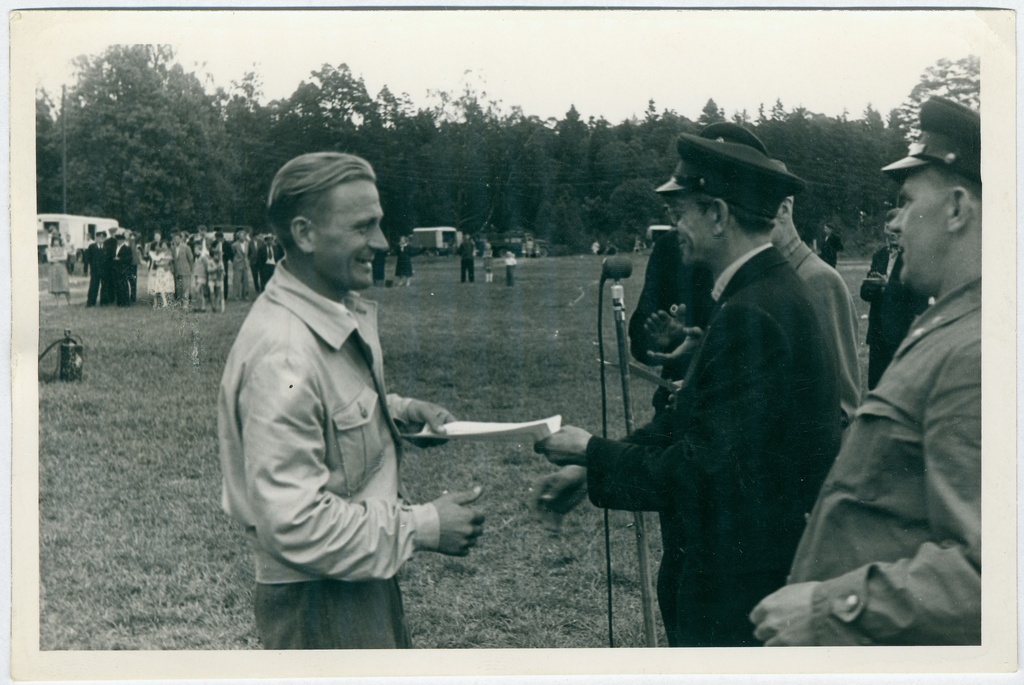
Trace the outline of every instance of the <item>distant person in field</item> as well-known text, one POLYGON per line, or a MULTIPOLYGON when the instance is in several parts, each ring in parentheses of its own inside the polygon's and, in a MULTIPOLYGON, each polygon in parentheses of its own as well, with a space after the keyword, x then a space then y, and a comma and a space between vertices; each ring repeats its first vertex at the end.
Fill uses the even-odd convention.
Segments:
POLYGON ((457 251, 460 258, 460 283, 467 283, 467 277, 469 282, 473 283, 475 279, 475 258, 476 250, 474 240, 469 236, 465 236, 457 251))
POLYGON ((100 294, 100 305, 116 304, 117 283, 119 274, 117 259, 118 242, 116 234, 111 232, 103 242, 102 247, 105 258, 105 268, 103 272, 103 287, 100 294))
POLYGON ((224 313, 225 309, 224 284, 224 277, 225 269, 223 261, 223 254, 222 250, 214 250, 211 254, 208 269, 208 284, 210 295, 211 311, 224 313))
POLYGON ((194 243, 193 248, 194 259, 193 263, 191 287, 191 298, 194 311, 205 312, 209 274, 209 258, 203 242, 199 240, 194 243))
POLYGON ((827 264, 833 268, 836 268, 838 259, 838 253, 844 249, 842 241, 832 224, 826 223, 823 227, 823 232, 824 236, 820 252, 820 258, 827 264))
POLYGON ((485 276, 485 283, 493 283, 493 248, 489 241, 485 241, 483 253, 483 264, 485 276))
POLYGON ((132 256, 131 263, 128 268, 129 298, 131 304, 137 303, 138 278, 138 270, 143 261, 142 250, 140 240, 141 236, 136 232, 131 232, 128 238, 132 256))
POLYGON ((69 274, 66 262, 67 254, 62 238, 59 234, 53 234, 50 239, 50 244, 46 254, 49 265, 49 289, 59 304, 60 295, 64 296, 66 302, 70 307, 70 297, 69 274))
POLYGON ((397 258, 395 270, 396 286, 409 286, 413 273, 411 249, 409 245, 409 239, 405 236, 401 236, 396 251, 397 258))
POLYGON ((505 254, 504 261, 506 272, 506 285, 509 287, 513 287, 515 283, 515 272, 517 264, 517 260, 514 253, 511 251, 506 251, 505 254))
POLYGON ((480 495, 480 488, 444 495, 428 504, 410 504, 401 496, 401 434, 417 432, 427 425, 437 432, 455 417, 439 405, 387 392, 375 303, 358 295, 372 284, 373 251, 387 249, 375 173, 365 159, 342 153, 325 152, 302 155, 283 165, 272 182, 267 205, 269 218, 286 254, 279 268, 245 319, 227 359, 217 406, 224 509, 245 527, 253 544, 256 585, 254 596, 257 633, 265 649, 401 648, 411 646, 396 575, 413 553, 426 550, 459 556, 467 554, 482 532, 483 514, 469 505, 480 495))
POLYGON ((869 271, 860 288, 860 298, 870 303, 869 320, 866 343, 869 347, 869 358, 867 386, 869 390, 874 389, 909 329, 913 319, 928 307, 928 298, 916 294, 904 285, 900 279, 903 267, 903 257, 899 233, 891 229, 890 224, 898 214, 898 210, 894 209, 887 214, 884 231, 887 244, 873 254, 869 271))
POLYGON ((117 306, 122 307, 130 306, 131 302, 130 295, 130 269, 133 257, 133 251, 129 243, 125 231, 117 234, 117 248, 115 262, 115 297, 117 306))
POLYGON ((158 237, 152 245, 149 254, 149 260, 148 291, 152 298, 153 308, 166 308, 170 303, 175 291, 174 277, 172 271, 172 258, 170 250, 166 242, 158 237))
POLYGON ((249 286, 252 281, 250 270, 250 246, 244 230, 238 230, 235 235, 235 240, 232 245, 233 258, 232 263, 233 275, 231 289, 239 301, 247 301, 249 296, 249 286))
POLYGON ((175 300, 181 303, 188 303, 191 286, 192 270, 194 259, 193 253, 181 232, 175 232, 172 241, 172 270, 174 275, 175 289, 175 300))
POLYGON ((96 239, 87 248, 85 254, 85 270, 90 278, 86 307, 96 306, 98 297, 100 295, 106 267, 106 257, 102 245, 106 238, 106 233, 101 231, 96 234, 96 239))
POLYGON ((221 237, 223 262, 224 266, 223 289, 223 294, 225 301, 229 299, 230 291, 230 281, 232 276, 233 256, 233 243, 222 236, 224 235, 218 232, 221 237))
POLYGON ((374 287, 380 287, 385 285, 386 275, 386 268, 387 252, 384 250, 375 250, 372 265, 374 287))
POLYGON ((278 262, 283 258, 284 254, 283 249, 273 236, 268 234, 260 242, 257 252, 257 262, 259 263, 260 283, 260 292, 264 289, 269 281, 274 275, 278 262))

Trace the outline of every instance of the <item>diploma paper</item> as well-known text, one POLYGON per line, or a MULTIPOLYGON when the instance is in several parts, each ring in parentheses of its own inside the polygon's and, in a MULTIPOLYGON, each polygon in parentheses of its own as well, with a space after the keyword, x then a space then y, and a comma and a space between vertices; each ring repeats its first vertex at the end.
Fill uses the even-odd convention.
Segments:
POLYGON ((404 436, 413 439, 426 438, 480 440, 506 440, 523 441, 526 437, 535 442, 545 438, 559 430, 561 426, 561 415, 556 415, 545 419, 522 423, 509 423, 462 421, 449 422, 443 426, 443 432, 432 432, 428 424, 420 433, 404 436))

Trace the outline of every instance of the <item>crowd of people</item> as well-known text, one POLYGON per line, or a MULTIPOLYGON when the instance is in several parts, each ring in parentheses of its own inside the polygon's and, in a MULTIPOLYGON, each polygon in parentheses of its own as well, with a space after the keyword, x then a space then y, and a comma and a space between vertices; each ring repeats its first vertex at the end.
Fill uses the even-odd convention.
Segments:
MULTIPOLYGON (((150 242, 143 242, 140 233, 125 228, 109 232, 99 231, 83 252, 83 272, 89 279, 85 306, 133 306, 137 301, 140 270, 147 275, 146 289, 154 308, 167 308, 176 303, 194 311, 224 311, 226 300, 246 301, 263 291, 284 255, 284 251, 273 235, 252 236, 244 229, 227 236, 222 232, 174 232, 169 241, 158 231, 150 242)), ((49 268, 50 292, 70 304, 69 275, 73 269, 74 255, 65 249, 62 237, 54 232, 47 253, 49 268)))
MULTIPOLYGON (((900 208, 886 221, 891 243, 871 267, 862 296, 876 306, 879 293, 901 282, 919 313, 869 370, 871 389, 862 397, 856 355, 858 331, 851 294, 835 270, 801 242, 792 221, 794 199, 807 185, 745 127, 720 123, 678 138, 679 163, 670 179, 658 189, 675 226, 652 253, 646 291, 630 328, 632 351, 641 361, 661 366, 676 390, 657 394, 653 422, 618 441, 598 437, 569 425, 533 446, 557 467, 537 488, 536 507, 560 518, 586 494, 597 507, 659 512, 664 551, 656 591, 670 646, 979 644, 981 639, 980 476, 980 353, 981 225, 980 118, 977 112, 937 97, 920 108, 921 140, 900 160, 881 170, 900 187, 900 208)), ((438 436, 455 416, 442 406, 388 392, 377 326, 377 304, 359 295, 376 281, 375 255, 387 249, 375 171, 359 156, 327 152, 302 155, 282 166, 271 184, 267 210, 287 261, 246 318, 226 362, 218 403, 224 510, 245 528, 253 543, 256 630, 266 649, 411 647, 396 575, 406 560, 420 551, 465 556, 484 532, 479 486, 417 505, 404 500, 400 486, 403 437, 427 427, 438 436)), ((469 247, 462 256, 462 278, 474 278, 469 247)), ((828 258, 842 247, 832 240, 828 258)))

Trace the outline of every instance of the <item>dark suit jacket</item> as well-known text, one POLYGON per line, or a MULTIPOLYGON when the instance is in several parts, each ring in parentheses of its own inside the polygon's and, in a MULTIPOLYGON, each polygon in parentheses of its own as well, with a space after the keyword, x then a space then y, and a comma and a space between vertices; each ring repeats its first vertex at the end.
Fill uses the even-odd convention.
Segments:
MULTIPOLYGON (((867 283, 862 284, 860 294, 862 299, 871 303, 866 341, 869 346, 881 346, 895 349, 904 338, 914 318, 927 307, 927 298, 916 295, 899 280, 903 263, 902 254, 897 258, 890 276, 885 286, 880 288, 867 283)), ((888 247, 883 247, 874 253, 869 272, 886 273, 888 265, 889 252, 888 247)))
POLYGON ((589 497, 599 507, 660 512, 664 552, 657 593, 672 646, 721 646, 755 644, 747 614, 764 595, 784 584, 804 523, 839 447, 840 423, 836 360, 823 334, 802 283, 781 253, 771 246, 743 265, 730 281, 709 324, 702 345, 696 353, 674 408, 624 442, 592 438, 587 449, 589 497))
POLYGON ((85 268, 86 272, 92 270, 93 276, 100 277, 104 274, 106 263, 106 255, 102 246, 98 243, 94 242, 87 247, 85 254, 85 268))

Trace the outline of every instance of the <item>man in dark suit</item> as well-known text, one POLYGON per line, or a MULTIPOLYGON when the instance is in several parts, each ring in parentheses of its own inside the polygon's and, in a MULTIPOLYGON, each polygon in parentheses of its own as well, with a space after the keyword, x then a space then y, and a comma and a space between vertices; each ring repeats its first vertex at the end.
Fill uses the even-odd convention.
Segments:
POLYGON ((87 307, 97 306, 97 297, 101 294, 101 286, 104 280, 106 268, 106 257, 102 245, 106 238, 106 232, 100 232, 96 234, 95 241, 88 246, 85 253, 85 271, 90 275, 90 282, 87 297, 87 307))
POLYGON ((116 299, 118 272, 116 261, 118 244, 117 238, 115 234, 111 234, 103 241, 102 248, 104 253, 106 268, 103 275, 103 286, 100 293, 100 305, 114 304, 116 299))
POLYGON ((903 257, 898 233, 891 231, 889 225, 899 211, 894 209, 889 212, 885 229, 886 245, 874 253, 867 277, 862 283, 859 297, 870 303, 869 322, 866 341, 869 347, 868 390, 874 389, 910 327, 914 318, 928 306, 927 298, 917 295, 908 289, 900 280, 903 264, 903 257))
POLYGON ((834 268, 837 266, 838 252, 844 249, 842 241, 832 224, 826 223, 823 228, 824 236, 820 253, 820 257, 825 263, 834 268))
POLYGON ((258 256, 258 262, 260 259, 260 278, 263 288, 265 288, 275 272, 277 265, 284 256, 283 248, 277 241, 273 235, 267 234, 261 242, 257 252, 262 251, 262 256, 258 256))
POLYGON ((224 300, 227 301, 229 297, 229 284, 231 279, 232 269, 232 264, 234 256, 234 250, 231 241, 225 240, 222 232, 217 232, 218 239, 221 241, 225 274, 224 275, 224 300))
POLYGON ((685 262, 707 264, 716 280, 711 296, 717 301, 672 409, 624 441, 605 440, 570 425, 534 446, 556 464, 584 467, 588 494, 594 505, 618 509, 656 511, 660 514, 664 553, 658 581, 659 603, 671 646, 756 646, 747 617, 762 593, 783 585, 806 517, 839 447, 840 418, 835 359, 804 287, 785 257, 770 242, 772 222, 783 199, 802 190, 804 183, 758 150, 743 144, 682 134, 677 142, 681 161, 672 180, 658 189, 669 203, 685 262))
POLYGON ((117 306, 123 307, 131 305, 129 279, 133 256, 131 247, 127 241, 124 233, 120 233, 116 238, 116 250, 114 263, 115 299, 117 306))

